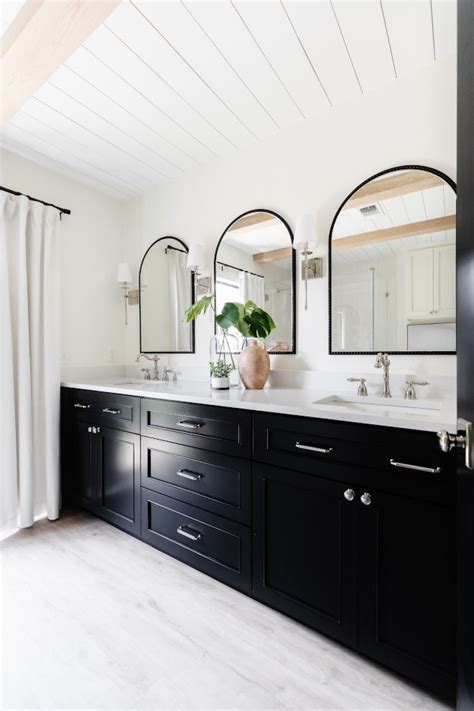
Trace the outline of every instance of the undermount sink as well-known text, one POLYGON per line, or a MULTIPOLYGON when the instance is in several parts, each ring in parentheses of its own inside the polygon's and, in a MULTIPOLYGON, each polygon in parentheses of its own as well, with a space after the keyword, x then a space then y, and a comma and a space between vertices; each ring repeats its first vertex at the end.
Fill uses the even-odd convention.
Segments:
POLYGON ((405 417, 423 417, 434 418, 439 416, 441 411, 441 403, 437 400, 406 400, 402 398, 385 398, 374 396, 365 396, 367 397, 338 395, 334 394, 313 402, 313 404, 322 407, 334 408, 351 412, 358 412, 383 416, 387 415, 405 417))
POLYGON ((160 381, 155 380, 134 379, 123 379, 112 384, 117 387, 122 386, 148 387, 155 386, 159 384, 162 384, 167 381, 159 380, 160 381))

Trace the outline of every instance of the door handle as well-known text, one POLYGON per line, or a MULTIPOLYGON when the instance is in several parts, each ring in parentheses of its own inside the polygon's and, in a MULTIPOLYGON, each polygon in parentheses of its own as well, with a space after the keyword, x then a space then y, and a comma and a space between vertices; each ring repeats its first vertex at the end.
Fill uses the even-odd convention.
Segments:
POLYGON ((119 415, 121 412, 120 408, 116 410, 105 407, 102 411, 104 413, 116 415, 119 415))
POLYGON ((332 453, 334 451, 333 448, 321 448, 309 445, 306 445, 297 441, 294 446, 299 449, 305 450, 317 453, 328 454, 332 453))
POLYGON ((432 468, 400 462, 390 459, 390 464, 394 467, 407 469, 414 470, 427 473, 432 473, 437 474, 441 473, 441 467, 432 468))
POLYGON ((442 451, 446 453, 455 448, 460 448, 465 450, 465 466, 469 469, 474 469, 473 456, 473 428, 472 423, 468 421, 464 421, 465 435, 452 435, 445 430, 438 432, 439 443, 442 451))
POLYGON ((184 525, 180 525, 177 529, 177 533, 182 536, 194 541, 199 541, 202 537, 202 533, 184 525))
POLYGON ((198 423, 190 422, 186 420, 181 420, 177 422, 177 425, 183 427, 191 429, 198 429, 203 426, 203 423, 198 423))
POLYGON ((186 479, 193 481, 197 481, 203 478, 202 474, 183 469, 179 469, 176 473, 178 477, 179 476, 186 479))

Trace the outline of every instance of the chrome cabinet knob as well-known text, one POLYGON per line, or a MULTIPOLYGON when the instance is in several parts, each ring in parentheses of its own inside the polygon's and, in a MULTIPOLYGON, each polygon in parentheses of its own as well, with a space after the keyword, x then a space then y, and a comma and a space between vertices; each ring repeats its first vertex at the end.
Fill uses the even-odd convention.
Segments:
POLYGON ((355 491, 352 489, 346 489, 344 492, 344 498, 348 501, 353 501, 355 497, 355 491))
POLYGON ((365 506, 367 506, 371 505, 372 499, 371 494, 367 492, 365 492, 361 495, 360 500, 365 506))

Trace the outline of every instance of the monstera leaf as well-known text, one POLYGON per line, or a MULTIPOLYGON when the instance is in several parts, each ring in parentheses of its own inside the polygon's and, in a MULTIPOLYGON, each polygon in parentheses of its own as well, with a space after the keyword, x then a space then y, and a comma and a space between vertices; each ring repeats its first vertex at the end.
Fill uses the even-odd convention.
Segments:
MULTIPOLYGON (((266 338, 276 327, 274 322, 270 314, 250 300, 244 304, 237 302, 226 302, 223 307, 221 313, 216 315, 216 322, 222 330, 226 331, 233 327, 245 337, 262 338, 266 338)), ((185 313, 186 321, 191 321, 201 314, 206 312, 209 307, 213 305, 214 295, 208 295, 203 297, 197 302, 187 309, 185 313)))
POLYGON ((202 297, 202 298, 190 306, 185 312, 185 319, 187 323, 194 320, 201 314, 205 314, 209 307, 211 306, 214 299, 214 295, 210 294, 202 297))

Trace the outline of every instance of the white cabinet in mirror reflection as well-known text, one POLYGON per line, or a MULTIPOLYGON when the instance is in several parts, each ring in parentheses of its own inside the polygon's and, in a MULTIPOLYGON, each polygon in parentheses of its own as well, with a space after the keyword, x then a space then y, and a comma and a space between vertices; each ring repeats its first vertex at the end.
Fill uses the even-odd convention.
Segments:
POLYGON ((407 256, 406 267, 407 283, 406 287, 407 297, 407 320, 412 321, 425 321, 454 320, 456 312, 455 263, 455 244, 410 251, 407 256))
POLYGON ((362 184, 342 204, 334 221, 330 237, 331 258, 330 289, 331 305, 330 328, 331 353, 416 352, 453 352, 453 328, 434 328, 435 325, 456 323, 456 268, 455 259, 456 195, 453 181, 437 171, 420 167, 406 166, 397 169, 385 171, 362 184), (424 325, 425 329, 413 329, 414 325, 424 325))

